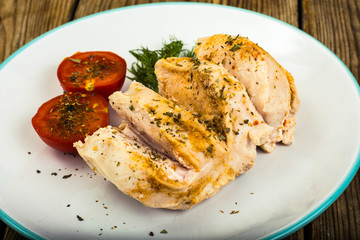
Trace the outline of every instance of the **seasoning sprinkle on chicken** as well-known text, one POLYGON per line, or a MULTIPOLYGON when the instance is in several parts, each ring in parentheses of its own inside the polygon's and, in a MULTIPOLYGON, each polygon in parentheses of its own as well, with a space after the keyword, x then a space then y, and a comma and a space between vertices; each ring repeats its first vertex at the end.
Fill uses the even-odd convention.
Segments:
POLYGON ((259 46, 245 37, 222 34, 218 34, 210 37, 199 38, 194 50, 197 58, 207 60, 221 65, 229 71, 237 80, 243 84, 257 110, 262 116, 267 124, 273 127, 274 131, 268 141, 261 146, 266 152, 271 152, 275 149, 277 141, 288 145, 292 143, 296 122, 296 117, 300 104, 296 89, 292 75, 281 66, 272 56, 259 46))
MULTIPOLYGON (((211 197, 237 176, 253 168, 257 145, 269 152, 274 150, 277 142, 281 141, 285 144, 290 144, 293 140, 299 101, 292 76, 283 68, 264 50, 244 37, 220 34, 210 37, 198 39, 195 49, 196 57, 169 57, 158 60, 154 67, 157 80, 156 87, 160 94, 135 81, 131 84, 126 92, 115 92, 109 98, 110 105, 120 116, 122 123, 118 128, 110 126, 98 129, 95 133, 86 137, 84 142, 78 141, 74 145, 80 155, 93 171, 113 183, 121 191, 149 207, 173 209, 190 209, 195 205, 211 197)), ((232 210, 229 215, 238 214, 239 210, 232 210)), ((159 233, 167 234, 166 230, 159 233)), ((155 235, 150 231, 149 236, 155 235)))

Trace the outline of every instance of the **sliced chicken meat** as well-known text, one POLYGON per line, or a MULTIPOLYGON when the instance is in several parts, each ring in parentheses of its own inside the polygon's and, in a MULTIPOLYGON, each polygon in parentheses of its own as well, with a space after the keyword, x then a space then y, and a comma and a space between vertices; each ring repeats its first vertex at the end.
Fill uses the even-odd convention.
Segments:
POLYGON ((182 58, 169 58, 160 60, 156 63, 155 70, 161 95, 134 81, 126 92, 116 92, 109 97, 110 104, 119 115, 123 122, 121 126, 101 128, 90 136, 86 137, 84 143, 80 141, 74 144, 80 155, 94 171, 116 185, 118 189, 149 207, 175 209, 188 209, 213 195, 237 176, 249 170, 254 164, 253 160, 256 156, 256 146, 261 146, 265 151, 272 152, 279 141, 289 145, 293 140, 299 101, 293 79, 289 73, 284 69, 264 50, 246 38, 221 34, 198 40, 195 50, 198 59, 182 58))
POLYGON ((187 208, 186 199, 182 200, 179 196, 184 195, 186 191, 196 178, 196 173, 183 167, 178 163, 171 160, 138 141, 131 131, 126 127, 122 129, 109 127, 97 130, 92 136, 86 137, 85 143, 79 142, 74 144, 79 153, 88 165, 92 168, 94 172, 104 177, 109 180, 118 187, 118 189, 127 194, 140 201, 145 205, 152 207, 174 208, 175 205, 181 208, 187 208), (180 192, 178 197, 168 193, 175 192, 180 192), (162 188, 162 192, 157 190, 162 188), (125 134, 127 131, 130 135, 125 134))
POLYGON ((233 76, 244 85, 249 95, 257 110, 263 117, 266 123, 275 128, 271 138, 261 147, 267 152, 271 152, 275 149, 276 143, 281 141, 285 144, 292 144, 296 121, 296 114, 300 105, 293 77, 268 53, 256 44, 252 42, 247 38, 239 36, 234 36, 222 34, 198 39, 196 45, 195 50, 196 56, 200 59, 204 59, 225 67, 229 72, 233 76))
POLYGON ((201 124, 194 115, 153 91, 136 82, 133 82, 126 93, 116 92, 109 97, 110 104, 120 116, 124 122, 126 122, 133 131, 138 132, 138 135, 154 149, 168 156, 173 159, 176 159, 184 166, 195 171, 199 171, 209 163, 209 158, 216 157, 220 158, 223 156, 215 156, 212 152, 216 153, 225 152, 223 145, 216 134, 208 131, 205 125, 201 124))
POLYGON ((117 92, 110 96, 110 102, 112 106, 122 117, 124 124, 119 128, 106 127, 101 129, 85 139, 85 143, 77 142, 75 146, 82 157, 93 170, 115 184, 120 190, 138 200, 147 206, 158 208, 181 209, 188 209, 200 202, 210 197, 236 177, 229 163, 229 154, 225 142, 218 138, 217 134, 210 130, 189 112, 140 84, 133 82, 126 93, 117 92))
POLYGON ((268 141, 270 135, 273 131, 272 127, 264 123, 262 116, 258 113, 251 101, 243 85, 228 73, 226 69, 221 66, 205 60, 193 60, 189 58, 166 58, 158 61, 155 66, 155 71, 159 84, 159 92, 165 97, 173 101, 200 118, 210 128, 214 129, 219 135, 219 139, 226 139, 227 145, 231 153, 230 161, 232 168, 237 175, 243 173, 253 165, 253 160, 256 156, 256 146, 261 145, 268 141))

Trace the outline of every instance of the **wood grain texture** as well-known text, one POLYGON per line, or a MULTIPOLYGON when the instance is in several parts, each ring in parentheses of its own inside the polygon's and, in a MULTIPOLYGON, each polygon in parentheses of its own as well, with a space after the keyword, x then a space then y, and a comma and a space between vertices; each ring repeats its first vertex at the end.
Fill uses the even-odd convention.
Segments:
POLYGON ((71 20, 75 1, 72 0, 68 1, 61 1, 43 0, 39 1, 23 0, 2 0, 0 4, 0 60, 1 62, 11 55, 15 51, 36 37, 50 30, 71 20))
MULTIPOLYGON (((217 4, 225 5, 242 8, 262 13, 276 18, 286 22, 298 28, 298 0, 256 0, 252 1, 244 0, 239 1, 235 0, 198 0, 196 1, 189 1, 192 2, 199 2, 217 4)), ((125 1, 105 0, 97 0, 91 1, 91 5, 88 0, 80 0, 75 16, 75 18, 79 18, 98 12, 120 7, 143 4, 149 3, 170 2, 175 2, 171 0, 166 1, 156 0, 129 0, 125 1)), ((188 1, 179 1, 182 2, 190 2, 188 1)))
POLYGON ((303 0, 303 23, 304 31, 310 34, 323 43, 339 57, 351 71, 357 80, 359 81, 360 77, 360 60, 359 62, 360 54, 360 1, 356 0, 331 0, 327 1, 307 0, 303 0))
POLYGON ((12 229, 8 227, 8 229, 7 227, 4 233, 4 240, 26 240, 26 238, 19 234, 15 231, 12 229))
MULTIPOLYGON (((359 81, 360 68, 359 64, 360 52, 360 0, 332 0, 328 1, 310 0, 200 0, 193 2, 205 2, 226 5, 248 9, 274 17, 302 29, 329 47, 349 68, 355 77, 359 81)), ((3 61, 19 48, 36 37, 54 28, 72 20, 102 11, 126 6, 156 2, 172 2, 157 0, 129 0, 123 1, 115 0, 0 0, 0 62, 3 61)), ((360 173, 355 178, 345 192, 330 208, 305 227, 285 238, 288 239, 360 239, 360 173)), ((0 222, 0 238, 8 240, 23 240, 24 238, 0 222), (5 229, 5 233, 1 233, 5 229)))
POLYGON ((272 0, 252 0, 254 1, 242 0, 237 1, 235 0, 215 0, 211 2, 219 4, 227 5, 246 9, 261 13, 278 19, 297 27, 299 26, 298 15, 298 0, 280 0, 276 1, 272 0))
MULTIPOLYGON (((360 64, 359 60, 360 56, 360 2, 357 0, 333 0, 327 1, 303 0, 303 16, 302 20, 304 30, 324 44, 340 58, 350 70, 359 83, 360 77, 360 64)), ((310 236, 313 239, 360 239, 360 199, 359 195, 360 189, 360 175, 358 172, 349 186, 333 205, 310 224, 311 229, 310 236)))

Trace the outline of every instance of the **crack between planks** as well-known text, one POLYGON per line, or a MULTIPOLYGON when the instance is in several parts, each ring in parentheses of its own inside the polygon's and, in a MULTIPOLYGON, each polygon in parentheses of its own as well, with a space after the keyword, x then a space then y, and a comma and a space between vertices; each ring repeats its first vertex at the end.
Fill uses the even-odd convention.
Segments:
POLYGON ((305 0, 298 0, 298 27, 299 29, 304 30, 303 27, 303 22, 304 12, 303 3, 304 5, 303 1, 305 0))
POLYGON ((6 227, 5 223, 3 223, 0 219, 0 238, 3 239, 5 238, 5 233, 6 227))
POLYGON ((80 0, 75 0, 74 4, 70 12, 70 17, 69 21, 71 21, 75 19, 76 10, 77 10, 80 0))
POLYGON ((312 222, 311 222, 305 226, 304 229, 304 239, 313 239, 313 236, 312 229, 313 231, 312 226, 312 222))

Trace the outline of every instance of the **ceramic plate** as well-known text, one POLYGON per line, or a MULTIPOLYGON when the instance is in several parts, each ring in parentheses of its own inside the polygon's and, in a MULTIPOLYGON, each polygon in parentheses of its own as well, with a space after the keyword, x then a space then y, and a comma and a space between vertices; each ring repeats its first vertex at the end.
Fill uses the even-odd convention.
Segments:
MULTIPOLYGON (((310 36, 283 22, 251 11, 217 5, 199 4, 155 4, 121 8, 85 17, 55 29, 34 40, 19 50, 0 66, 0 100, 2 108, 0 145, 1 149, 0 172, 0 215, 3 221, 26 237, 38 239, 144 239, 233 239, 280 238, 293 232, 312 220, 330 205, 345 189, 359 168, 360 118, 359 88, 354 78, 342 62, 329 50, 310 36), (279 146, 273 154, 265 154, 259 151, 254 168, 228 185, 215 196, 187 211, 174 211, 148 208, 117 190, 111 183, 94 174, 81 159, 49 148, 40 139, 31 126, 31 119, 41 104, 62 92, 55 73, 61 60, 77 51, 100 50, 113 51, 127 60, 128 66, 135 60, 128 51, 144 46, 154 49, 160 48, 163 42, 174 36, 182 40, 191 48, 198 37, 208 36, 217 33, 223 33, 246 36, 264 48, 294 75, 301 103, 295 140, 292 146, 279 146), (70 178, 62 178, 70 174, 70 178)), ((112 124, 116 125, 120 120, 112 115, 112 124)), ((127 80, 124 89, 128 87, 131 80, 127 80)))

